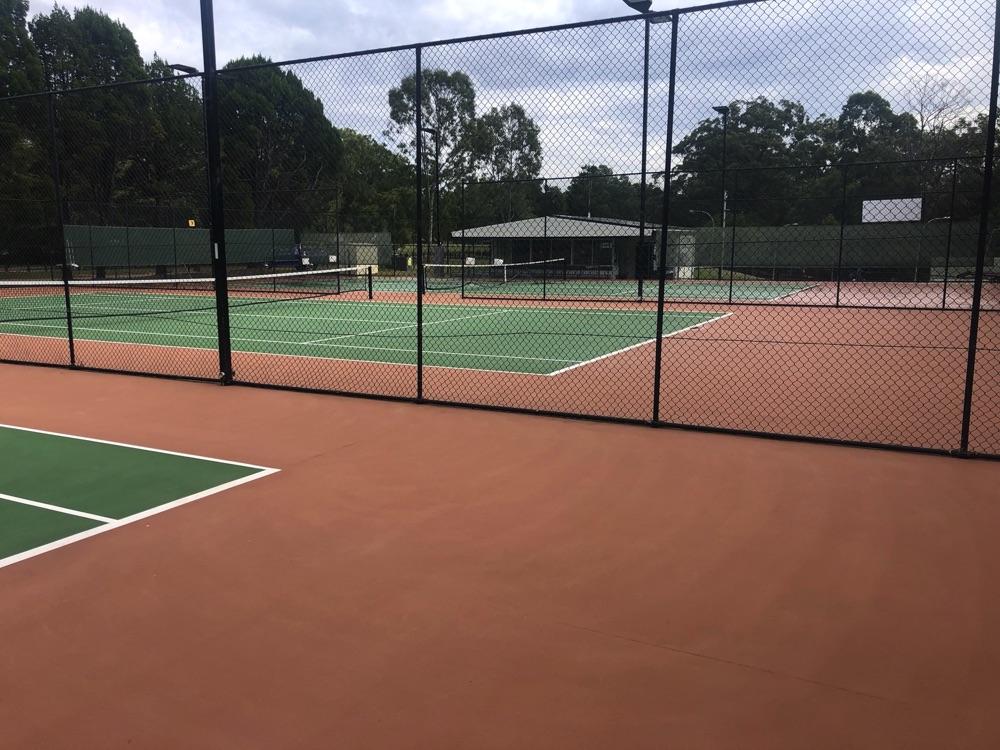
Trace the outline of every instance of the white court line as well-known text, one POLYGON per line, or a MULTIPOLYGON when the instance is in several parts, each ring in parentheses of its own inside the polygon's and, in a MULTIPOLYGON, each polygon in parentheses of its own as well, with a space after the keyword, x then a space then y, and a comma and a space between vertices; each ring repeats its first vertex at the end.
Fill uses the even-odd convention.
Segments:
POLYGON ((0 493, 0 499, 59 513, 76 516, 105 523, 113 522, 116 519, 101 516, 71 509, 30 500, 11 495, 0 493))
MULTIPOLYGON (((106 524, 15 555, 0 559, 0 568, 8 566, 77 542, 150 517, 186 504, 278 472, 278 469, 262 469, 262 471, 159 506, 141 512, 106 524)), ((223 461, 219 459, 204 459, 226 463, 237 463, 223 461)), ((245 466, 252 466, 248 464, 235 464, 245 466)), ((156 452, 171 453, 168 451, 158 451, 156 452)), ((109 444, 120 445, 116 443, 109 444)))
MULTIPOLYGON (((345 362, 355 364, 381 364, 405 367, 415 367, 415 363, 365 359, 352 359, 340 357, 305 354, 296 354, 285 352, 257 352, 242 350, 233 350, 236 357, 245 355, 317 360, 321 362, 345 362)), ((547 376, 543 373, 448 366, 424 363, 424 367, 445 370, 454 370, 534 376, 547 376)), ((199 352, 213 351, 211 348, 136 342, 105 342, 94 339, 83 339, 88 342, 111 343, 118 345, 178 349, 199 352)), ((340 344, 333 344, 329 347, 336 349, 357 349, 371 351, 415 354, 415 349, 406 349, 376 348, 364 346, 340 344)), ((515 359, 510 355, 474 354, 431 351, 425 350, 425 354, 448 356, 460 356, 506 359, 515 359)), ((299 342, 286 342, 270 340, 261 340, 257 343, 270 343, 296 346, 299 342)), ((570 362, 574 360, 556 360, 545 358, 522 358, 518 359, 555 362, 570 362)), ((0 331, 2 335, 37 338, 33 335, 5 333, 0 331)), ((233 341, 254 341, 247 339, 233 339, 233 341)))
POLYGON ((112 441, 25 427, 0 423, 0 428, 16 430, 72 439, 95 443, 135 449, 149 452, 188 458, 192 458, 212 462, 245 467, 270 472, 278 471, 262 466, 223 459, 219 459, 200 455, 184 453, 112 441))
MULTIPOLYGON (((582 362, 573 365, 551 373, 546 374, 549 377, 559 375, 577 368, 597 362, 649 344, 656 342, 657 338, 653 338, 634 345, 582 362)), ((733 314, 734 313, 727 313, 711 319, 664 335, 663 338, 668 338, 700 327, 707 324, 716 322, 733 314)))
POLYGON ((812 289, 817 288, 821 285, 818 284, 813 284, 802 287, 783 295, 765 300, 762 302, 772 302, 781 300, 812 289))
MULTIPOLYGON (((365 331, 341 335, 303 342, 304 345, 312 345, 319 344, 330 341, 335 341, 359 336, 376 335, 400 330, 415 329, 419 327, 418 323, 407 323, 409 324, 386 329, 371 331, 365 331)), ((422 323, 423 327, 439 324, 488 317, 501 314, 509 311, 501 309, 482 314, 465 316, 435 321, 429 321, 422 323)))
MULTIPOLYGON (((350 349, 399 354, 412 354, 416 350, 398 348, 332 343, 326 343, 353 337, 416 328, 416 323, 378 331, 368 331, 303 342, 233 337, 232 342, 294 347, 308 345, 338 349, 350 349)), ((508 308, 488 308, 492 311, 488 313, 423 323, 429 325, 523 310, 555 312, 577 315, 598 315, 615 314, 648 316, 656 313, 651 311, 608 311, 561 308, 512 307, 508 308)), ((448 352, 424 350, 424 354, 457 357, 547 362, 559 363, 574 361, 545 357, 521 357, 503 354, 448 352)), ((155 332, 127 331, 89 327, 74 327, 74 331, 95 331, 103 333, 151 337, 168 336, 179 338, 217 340, 217 335, 179 334, 155 332)), ((655 338, 549 373, 522 373, 512 372, 509 374, 541 375, 549 377, 655 342, 655 338)), ((331 357, 318 357, 314 355, 299 355, 282 352, 258 352, 236 351, 235 354, 256 354, 316 359, 331 359, 331 357)), ((664 338, 670 337, 733 314, 727 313, 716 318, 666 334, 664 338)), ((700 312, 667 311, 676 317, 695 316, 705 314, 700 312)), ((140 342, 104 342, 116 344, 146 346, 169 346, 164 344, 147 344, 140 342)), ((432 305, 441 308, 469 309, 462 305, 432 305)), ((60 328, 29 323, 18 323, 23 326, 45 328, 60 328)), ((373 360, 340 360, 367 364, 373 360)), ((425 365, 446 369, 470 369, 430 365, 425 365)), ((413 366, 412 363, 385 362, 385 364, 399 364, 413 366)), ((505 371, 472 369, 484 372, 509 372, 505 371)), ((375 304, 387 304, 397 306, 402 303, 384 302, 375 304)), ((290 316, 273 316, 286 319, 290 316)))

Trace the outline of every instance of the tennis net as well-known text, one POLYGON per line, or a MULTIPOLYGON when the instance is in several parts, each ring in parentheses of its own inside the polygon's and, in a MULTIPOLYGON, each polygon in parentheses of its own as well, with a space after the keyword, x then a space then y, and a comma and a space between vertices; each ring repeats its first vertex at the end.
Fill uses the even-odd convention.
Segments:
MULTIPOLYGON (((161 278, 144 279, 44 281, 40 280, 0 280, 0 323, 58 320, 65 320, 68 313, 73 319, 141 316, 168 317, 172 315, 216 310, 216 287, 214 278, 161 278)), ((370 300, 373 295, 372 266, 227 277, 229 308, 347 294, 365 295, 370 300)))
POLYGON ((565 281, 567 265, 564 258, 514 263, 498 263, 489 265, 449 264, 424 264, 424 285, 426 291, 460 291, 464 294, 475 289, 485 290, 512 285, 535 286, 544 285, 551 281, 565 281))

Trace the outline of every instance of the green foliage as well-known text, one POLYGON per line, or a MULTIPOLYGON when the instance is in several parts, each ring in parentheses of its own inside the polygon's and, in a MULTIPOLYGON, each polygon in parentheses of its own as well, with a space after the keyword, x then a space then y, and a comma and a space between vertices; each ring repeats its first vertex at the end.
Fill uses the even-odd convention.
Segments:
POLYGON ((493 108, 476 122, 474 146, 475 162, 480 165, 479 174, 487 183, 503 183, 478 185, 473 193, 474 203, 473 210, 483 219, 489 222, 511 221, 536 215, 535 208, 541 197, 541 182, 536 179, 541 171, 542 153, 539 128, 519 104, 513 103, 501 108, 493 108))
MULTIPOLYGON (((45 102, 39 99, 25 99, 0 105, 0 178, 0 252, 4 263, 25 260, 25 243, 23 227, 41 228, 54 222, 51 203, 53 188, 49 166, 49 145, 45 102)), ((35 46, 28 33, 26 22, 28 4, 26 0, 0 0, 0 97, 23 95, 42 90, 44 86, 41 64, 35 46)))
MULTIPOLYGON (((343 165, 338 174, 336 203, 332 208, 339 220, 340 232, 391 232, 395 243, 413 241, 412 229, 414 216, 415 190, 412 165, 402 156, 393 152, 369 136, 344 128, 340 132, 343 145, 343 165)), ((334 232, 337 226, 328 224, 321 229, 334 232)))
POLYGON ((227 209, 232 209, 234 228, 289 226, 299 229, 312 228, 315 215, 324 212, 326 200, 324 192, 335 188, 342 155, 341 136, 325 116, 322 104, 294 73, 273 66, 241 69, 270 62, 260 57, 240 58, 228 64, 219 83, 219 105, 222 134, 222 153, 227 192, 227 209))
MULTIPOLYGON (((422 157, 426 164, 434 164, 435 148, 439 150, 441 180, 443 184, 453 187, 461 180, 470 176, 476 160, 475 145, 475 89, 468 75, 460 71, 449 73, 442 69, 423 70, 421 84, 421 127, 436 130, 437 142, 431 133, 422 139, 423 149, 422 157)), ((399 86, 390 90, 388 96, 392 124, 385 134, 394 140, 402 153, 415 157, 417 140, 416 119, 417 103, 416 74, 404 78, 399 86)))
MULTIPOLYGON (((148 157, 154 148, 152 114, 148 87, 136 86, 60 96, 55 105, 58 120, 60 167, 67 208, 67 220, 85 222, 118 220, 112 205, 133 195, 136 189, 129 174, 136 163, 148 157)), ((37 47, 47 88, 59 90, 145 79, 147 74, 133 36, 124 25, 91 8, 80 8, 71 14, 57 5, 50 14, 36 16, 28 26, 37 47)))
POLYGON ((31 36, 37 48, 43 69, 47 88, 57 90, 144 79, 146 71, 134 37, 123 24, 90 7, 78 8, 72 15, 65 9, 56 5, 50 15, 37 15, 29 25, 31 36))
MULTIPOLYGON (((926 85, 916 93, 915 112, 895 112, 887 100, 872 90, 850 95, 836 118, 823 115, 810 119, 801 104, 785 100, 775 103, 763 97, 730 103, 726 134, 721 116, 704 120, 673 149, 680 158, 678 173, 673 182, 675 223, 703 224, 705 211, 719 224, 723 191, 722 153, 725 144, 726 162, 727 221, 745 225, 819 224, 839 221, 860 222, 864 199, 924 196, 925 214, 938 217, 950 211, 937 196, 950 196, 953 164, 950 158, 982 153, 982 135, 974 125, 958 117, 960 95, 946 86, 926 85), (919 162, 933 158, 941 161, 919 162)), ((956 218, 976 210, 972 201, 956 208, 956 218)), ((958 164, 960 172, 969 172, 966 163, 958 164)))
POLYGON ((639 220, 639 185, 630 181, 627 177, 614 174, 610 168, 605 165, 585 165, 578 176, 574 177, 566 191, 566 206, 569 214, 577 216, 639 220))
POLYGON ((41 64, 36 47, 29 34, 26 23, 28 8, 28 0, 0 0, 0 98, 37 92, 45 88, 41 64))

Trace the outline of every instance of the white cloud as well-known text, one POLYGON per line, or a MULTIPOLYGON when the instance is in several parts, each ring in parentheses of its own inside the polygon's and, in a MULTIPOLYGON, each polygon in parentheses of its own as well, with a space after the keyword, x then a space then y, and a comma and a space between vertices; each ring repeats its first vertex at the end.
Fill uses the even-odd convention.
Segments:
MULTIPOLYGON (((507 0, 497 3, 469 3, 462 0, 385 0, 377 3, 360 0, 217 0, 213 3, 218 65, 239 57, 261 54, 276 61, 311 57, 542 26, 629 15, 629 9, 616 0, 507 0)), ((134 33, 144 59, 150 60, 155 52, 172 62, 202 65, 200 2, 194 0, 67 0, 59 4, 71 10, 88 5, 125 24, 134 33)), ((30 16, 51 13, 53 0, 31 0, 30 16)))
MULTIPOLYGON (((674 141, 678 141, 704 118, 714 117, 711 106, 757 96, 801 102, 810 115, 836 115, 850 94, 871 89, 886 95, 897 110, 904 108, 914 78, 947 78, 969 92, 969 113, 983 110, 988 92, 988 61, 981 56, 991 43, 992 4, 987 0, 955 0, 945 5, 928 0, 884 0, 876 5, 847 0, 774 0, 683 16, 680 26, 674 141)), ((475 83, 480 113, 517 100, 542 129, 546 176, 573 174, 581 164, 606 164, 619 171, 635 171, 641 156, 642 23, 629 23, 452 45, 429 46, 424 52, 424 66, 466 71, 475 83)), ((509 0, 475 4, 464 0, 214 0, 218 65, 257 53, 279 62, 544 26, 634 15, 618 0, 509 0)), ((361 56, 295 67, 296 74, 321 99, 334 125, 355 128, 379 139, 388 122, 386 92, 414 69, 412 50, 392 54, 361 56)), ((68 8, 88 4, 123 22, 136 36, 143 58, 150 60, 154 52, 170 61, 202 67, 200 6, 198 0, 64 0, 68 8)), ((650 170, 659 170, 663 162, 670 25, 652 26, 649 132, 650 170)), ((31 14, 51 12, 52 0, 32 0, 31 14)), ((658 8, 696 4, 654 0, 658 8)))

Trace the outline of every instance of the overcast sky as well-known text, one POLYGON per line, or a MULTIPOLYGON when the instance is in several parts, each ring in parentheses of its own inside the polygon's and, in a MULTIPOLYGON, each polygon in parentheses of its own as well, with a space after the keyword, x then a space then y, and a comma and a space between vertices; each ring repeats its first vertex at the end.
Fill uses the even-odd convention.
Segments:
MULTIPOLYGON (((988 101, 994 3, 990 0, 772 0, 761 3, 687 15, 681 21, 678 55, 675 143, 702 120, 717 117, 711 107, 761 96, 802 102, 809 116, 837 116, 850 94, 874 90, 889 100, 896 112, 913 109, 914 96, 922 85, 948 83, 968 113, 985 112, 988 101)), ((584 164, 606 164, 616 172, 640 171, 643 24, 638 21, 599 27, 470 44, 435 46, 424 51, 423 67, 466 72, 474 82, 478 115, 516 101, 540 127, 544 155, 543 177, 573 176, 584 164)), ((214 0, 218 64, 260 53, 276 62, 583 21, 636 16, 619 0, 242 0, 214 0)), ((294 71, 321 100, 332 123, 382 139, 388 124, 387 92, 413 71, 414 53, 406 51, 296 66, 294 71)), ((199 0, 64 0, 69 9, 89 4, 130 28, 146 61, 156 53, 169 62, 202 67, 199 0)), ((649 171, 663 169, 670 25, 651 26, 649 171)), ((654 0, 654 11, 696 6, 704 2, 654 0)), ((28 16, 51 12, 52 2, 32 0, 28 16)))
MULTIPOLYGON (((629 15, 633 12, 620 0, 490 0, 482 3, 468 0, 214 0, 214 13, 219 66, 236 57, 258 53, 277 61, 454 38, 496 32, 629 15)), ((124 23, 136 37, 142 55, 148 62, 155 52, 172 62, 202 66, 200 7, 199 0, 65 0, 59 4, 69 9, 91 6, 124 23)), ((29 16, 51 12, 54 3, 47 0, 30 0, 29 16)), ((694 6, 699 3, 662 0, 653 5, 655 10, 694 6)))

